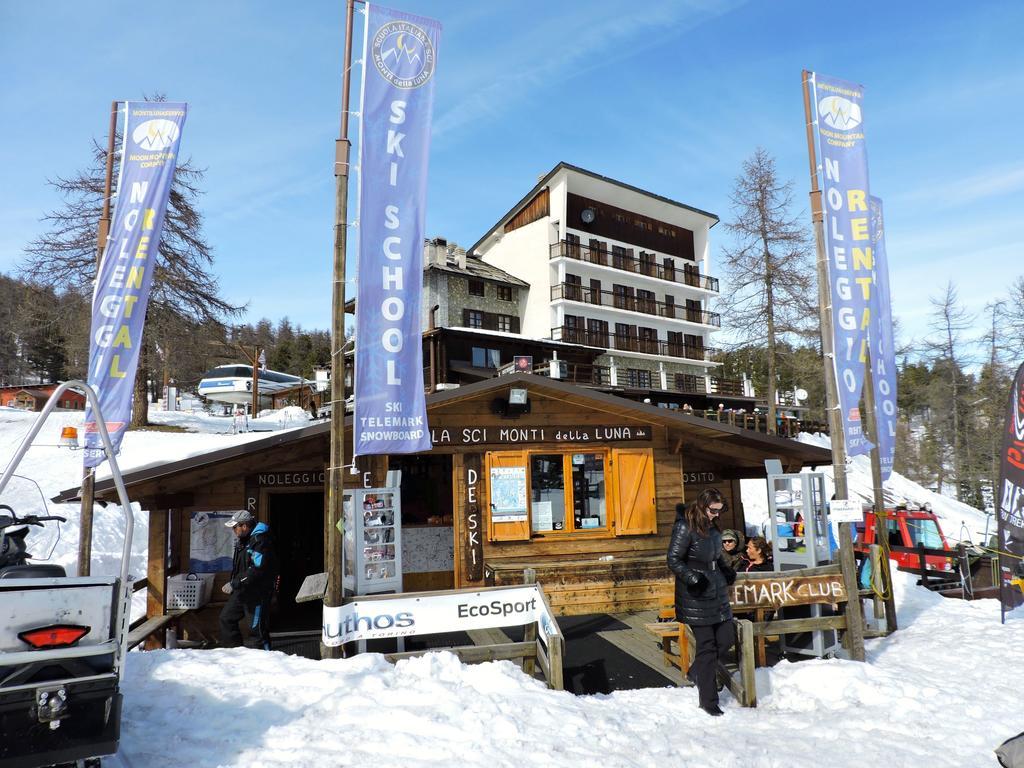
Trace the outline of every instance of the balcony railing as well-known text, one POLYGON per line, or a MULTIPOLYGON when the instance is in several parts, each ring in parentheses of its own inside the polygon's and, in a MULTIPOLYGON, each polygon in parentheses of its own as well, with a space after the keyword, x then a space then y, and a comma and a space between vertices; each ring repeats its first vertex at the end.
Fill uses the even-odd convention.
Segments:
POLYGON ((592 386, 610 386, 611 380, 611 368, 606 366, 572 363, 567 361, 560 360, 556 361, 549 361, 535 367, 533 373, 539 375, 550 377, 552 366, 557 366, 558 379, 564 381, 577 384, 592 386))
POLYGON ((561 299, 637 312, 669 319, 678 319, 698 324, 721 327, 721 320, 719 314, 672 303, 668 303, 652 299, 595 289, 578 284, 560 283, 551 287, 551 301, 561 299))
POLYGON ((709 360, 720 351, 716 348, 644 338, 636 336, 620 335, 563 326, 551 329, 551 339, 607 349, 611 349, 695 360, 709 360))
POLYGON ((550 246, 550 259, 563 257, 599 265, 608 266, 628 272, 645 275, 696 288, 719 292, 719 279, 701 274, 694 268, 679 269, 658 264, 654 262, 619 253, 614 253, 605 249, 594 248, 578 243, 563 240, 550 246))

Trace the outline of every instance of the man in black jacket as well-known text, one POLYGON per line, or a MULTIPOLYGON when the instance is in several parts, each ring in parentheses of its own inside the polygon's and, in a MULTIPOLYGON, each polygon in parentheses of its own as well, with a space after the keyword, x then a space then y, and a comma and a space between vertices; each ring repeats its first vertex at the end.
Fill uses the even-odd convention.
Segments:
POLYGON ((229 598, 220 615, 221 645, 225 647, 234 647, 242 644, 242 635, 238 623, 244 616, 262 649, 270 650, 270 638, 268 624, 270 605, 275 589, 277 565, 269 528, 265 523, 258 523, 249 511, 239 511, 225 524, 235 532, 236 539, 230 580, 222 588, 229 598))

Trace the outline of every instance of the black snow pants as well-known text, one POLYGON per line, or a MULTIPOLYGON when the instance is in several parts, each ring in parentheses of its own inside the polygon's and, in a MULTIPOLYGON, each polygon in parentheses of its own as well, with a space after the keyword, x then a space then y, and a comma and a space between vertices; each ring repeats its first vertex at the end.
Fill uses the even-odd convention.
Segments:
POLYGON ((734 622, 730 620, 710 625, 698 626, 691 626, 696 646, 694 661, 688 673, 688 678, 697 685, 700 707, 707 707, 718 704, 719 700, 716 676, 717 662, 726 660, 735 640, 734 622))
POLYGON ((239 623, 244 617, 251 631, 252 639, 258 648, 270 651, 269 614, 272 595, 262 595, 252 590, 236 590, 230 594, 228 600, 220 614, 221 646, 226 647, 234 647, 242 645, 243 639, 239 623))

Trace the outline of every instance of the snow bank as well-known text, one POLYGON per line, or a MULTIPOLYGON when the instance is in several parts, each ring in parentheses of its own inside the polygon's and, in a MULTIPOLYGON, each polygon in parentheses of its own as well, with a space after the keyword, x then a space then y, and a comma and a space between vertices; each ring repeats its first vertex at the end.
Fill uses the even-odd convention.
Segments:
POLYGON ((896 573, 902 630, 892 637, 868 642, 869 665, 840 660, 786 662, 759 672, 760 707, 744 710, 723 693, 724 718, 711 719, 698 710, 694 689, 662 688, 580 697, 548 690, 507 661, 463 667, 452 654, 439 653, 390 665, 374 653, 347 660, 314 661, 252 650, 170 651, 131 654, 124 688, 126 695, 121 754, 113 764, 135 768, 174 763, 193 766, 257 766, 372 765, 377 768, 457 765, 493 768, 536 766, 678 766, 720 768, 847 768, 880 765, 962 768, 993 765, 992 748, 1022 728, 1019 704, 1024 621, 1000 626, 995 601, 949 601, 914 586, 911 578, 896 573))

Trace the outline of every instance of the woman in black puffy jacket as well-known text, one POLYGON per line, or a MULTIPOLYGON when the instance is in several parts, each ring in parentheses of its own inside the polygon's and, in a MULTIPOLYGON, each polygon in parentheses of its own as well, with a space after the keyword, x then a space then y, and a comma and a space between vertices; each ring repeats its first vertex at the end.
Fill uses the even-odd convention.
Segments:
POLYGON ((721 533, 717 527, 717 519, 726 505, 720 491, 706 488, 690 505, 679 504, 667 557, 668 565, 675 575, 675 603, 676 619, 690 626, 696 642, 696 655, 687 677, 697 685, 701 709, 714 716, 723 714, 719 706, 716 670, 718 658, 724 659, 734 641, 734 631, 727 587, 735 581, 735 572, 723 557, 721 533))

